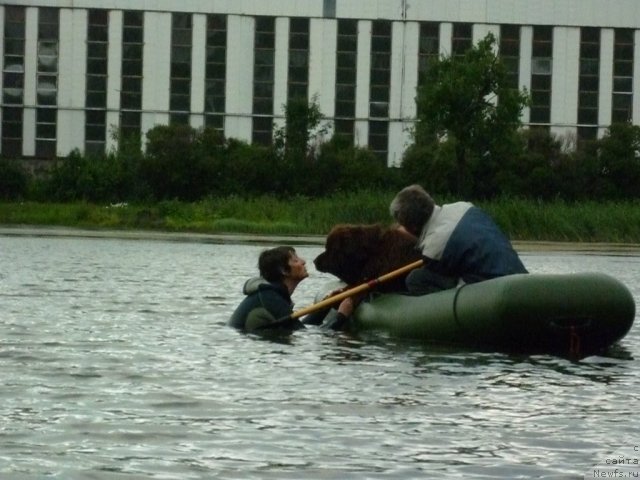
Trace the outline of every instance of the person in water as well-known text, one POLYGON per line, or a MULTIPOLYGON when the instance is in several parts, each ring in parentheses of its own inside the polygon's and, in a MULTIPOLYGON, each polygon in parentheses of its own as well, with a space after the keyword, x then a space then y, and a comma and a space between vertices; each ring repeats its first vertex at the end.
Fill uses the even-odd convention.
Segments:
POLYGON ((305 260, 298 256, 294 248, 286 245, 265 250, 259 255, 258 264, 260 276, 250 279, 244 284, 243 292, 246 296, 233 313, 229 321, 229 325, 242 331, 249 333, 271 332, 288 333, 304 327, 305 324, 324 324, 333 329, 340 329, 354 310, 354 302, 350 297, 342 300, 335 314, 326 320, 327 310, 309 315, 305 318, 304 322, 290 317, 293 312, 293 304, 291 296, 300 282, 308 277, 305 260))
POLYGON ((390 214, 401 227, 417 238, 418 246, 425 261, 424 266, 411 272, 405 280, 409 292, 416 295, 429 293, 454 287, 461 282, 474 283, 511 274, 528 273, 507 237, 489 215, 469 202, 458 202, 439 206, 420 185, 411 185, 401 190, 390 203, 390 214))

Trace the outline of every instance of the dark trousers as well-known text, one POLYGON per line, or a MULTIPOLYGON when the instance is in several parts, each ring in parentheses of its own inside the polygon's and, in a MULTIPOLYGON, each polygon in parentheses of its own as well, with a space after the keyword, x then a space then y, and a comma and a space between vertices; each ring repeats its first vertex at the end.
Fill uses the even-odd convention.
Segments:
POLYGON ((421 295, 454 288, 458 283, 458 278, 447 276, 433 271, 426 268, 420 268, 410 272, 406 278, 406 285, 410 295, 421 295))

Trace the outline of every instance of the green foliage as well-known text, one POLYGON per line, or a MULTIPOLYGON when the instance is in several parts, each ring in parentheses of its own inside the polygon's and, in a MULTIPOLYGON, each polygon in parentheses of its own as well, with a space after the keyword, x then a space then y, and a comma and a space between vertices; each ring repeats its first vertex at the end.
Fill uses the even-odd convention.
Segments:
POLYGON ((393 184, 394 172, 388 168, 374 153, 367 149, 354 146, 343 138, 335 135, 331 140, 320 146, 318 156, 310 167, 309 174, 304 179, 307 184, 304 193, 317 196, 340 191, 349 191, 381 188, 393 184))
POLYGON ((98 156, 84 156, 77 150, 73 150, 67 158, 56 163, 43 187, 45 194, 54 201, 76 201, 80 200, 97 202, 101 201, 112 202, 124 201, 129 195, 129 190, 132 184, 131 174, 124 162, 124 157, 113 154, 98 156))
POLYGON ((29 180, 29 175, 25 168, 17 161, 13 161, 0 158, 0 199, 5 200, 16 200, 24 198, 28 194, 29 180))
MULTIPOLYGON (((330 197, 314 198, 299 196, 284 199, 269 195, 243 198, 236 196, 211 197, 198 202, 163 201, 156 204, 106 206, 83 202, 67 203, 0 202, 0 224, 57 225, 75 227, 169 230, 186 232, 324 235, 337 223, 392 223, 387 208, 396 190, 373 190, 337 194, 330 197)), ((497 222, 513 240, 523 240, 601 242, 637 242, 640 237, 640 201, 593 201, 569 202, 561 200, 543 201, 505 196, 479 203, 497 222)))
POLYGON ((147 132, 147 151, 141 162, 140 169, 140 174, 145 181, 154 199, 159 200, 176 198, 184 200, 195 200, 202 191, 202 183, 206 181, 202 167, 194 153, 196 132, 192 127, 184 125, 173 125, 171 126, 156 126, 147 132))
POLYGON ((288 161, 294 164, 301 165, 306 157, 314 154, 311 148, 310 141, 314 135, 321 135, 326 131, 326 127, 321 127, 320 125, 324 117, 320 110, 316 96, 314 96, 309 104, 305 97, 295 97, 291 99, 283 107, 285 114, 285 126, 275 132, 274 141, 274 145, 288 161))
POLYGON ((527 94, 508 87, 507 72, 500 58, 495 51, 495 38, 490 32, 486 37, 462 56, 443 57, 431 63, 417 94, 418 117, 414 133, 417 146, 432 145, 435 139, 447 139, 454 144, 457 173, 457 190, 459 194, 470 193, 473 183, 468 176, 469 157, 475 156, 477 161, 482 162, 486 159, 498 161, 513 152, 505 152, 505 145, 516 145, 511 138, 520 126, 520 115, 528 100, 527 94))
POLYGON ((409 147, 405 153, 402 165, 402 178, 404 184, 418 183, 438 195, 447 195, 456 191, 457 185, 457 173, 455 155, 452 142, 445 141, 443 142, 433 142, 427 145, 415 144, 409 147))
POLYGON ((599 156, 601 171, 606 183, 604 195, 611 198, 627 198, 640 196, 640 127, 625 123, 618 123, 610 126, 605 135, 599 143, 599 156))

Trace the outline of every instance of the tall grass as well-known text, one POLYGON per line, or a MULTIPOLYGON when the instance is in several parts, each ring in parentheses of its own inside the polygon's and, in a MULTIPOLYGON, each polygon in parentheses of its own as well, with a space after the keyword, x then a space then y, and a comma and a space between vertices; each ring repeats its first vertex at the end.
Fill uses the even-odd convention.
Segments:
MULTIPOLYGON (((150 205, 100 205, 85 203, 60 204, 20 203, 0 203, 0 224, 48 225, 87 228, 144 229, 209 233, 324 235, 337 223, 374 223, 391 224, 387 207, 395 192, 389 191, 370 191, 341 193, 328 198, 296 197, 285 199, 268 196, 245 198, 238 196, 211 198, 195 203, 166 201, 150 205)), ((640 201, 570 203, 562 201, 546 202, 514 198, 502 198, 493 201, 479 203, 513 240, 635 243, 640 242, 640 201)))
POLYGON ((608 242, 635 243, 640 242, 640 201, 616 202, 594 202, 568 203, 564 201, 540 202, 529 200, 503 198, 482 205, 513 239, 526 240, 593 242, 608 242))

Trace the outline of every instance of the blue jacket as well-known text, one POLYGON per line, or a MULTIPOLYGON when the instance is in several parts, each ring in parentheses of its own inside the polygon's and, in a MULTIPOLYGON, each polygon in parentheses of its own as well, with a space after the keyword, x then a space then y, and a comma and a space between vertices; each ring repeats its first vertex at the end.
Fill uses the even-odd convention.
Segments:
POLYGON ((229 321, 229 325, 247 332, 272 331, 291 331, 305 327, 298 319, 286 319, 293 313, 293 304, 289 293, 284 284, 268 282, 262 278, 258 277, 247 281, 243 288, 243 292, 246 296, 233 313, 229 321))
POLYGON ((430 260, 425 267, 444 275, 460 278, 466 283, 472 283, 492 278, 519 273, 528 273, 506 236, 489 216, 479 208, 468 202, 458 202, 435 207, 433 214, 423 229, 418 242, 423 256, 430 260))

